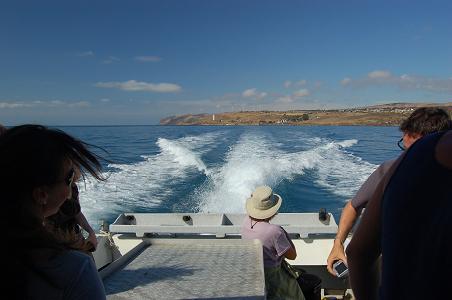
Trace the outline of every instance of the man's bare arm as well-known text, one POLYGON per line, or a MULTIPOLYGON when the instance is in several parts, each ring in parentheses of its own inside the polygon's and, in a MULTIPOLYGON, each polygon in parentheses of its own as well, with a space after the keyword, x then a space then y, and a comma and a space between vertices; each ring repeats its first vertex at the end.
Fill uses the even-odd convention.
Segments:
POLYGON ((345 240, 350 232, 355 222, 358 217, 358 213, 355 208, 351 204, 350 200, 344 207, 341 215, 337 233, 336 237, 334 241, 333 247, 327 259, 327 268, 330 273, 335 276, 336 275, 333 269, 333 265, 334 261, 339 260, 343 260, 347 265, 347 260, 345 255, 344 248, 343 244, 345 240))
POLYGON ((361 221, 357 229, 354 233, 351 241, 346 250, 348 261, 350 281, 351 286, 356 299, 376 300, 378 297, 378 286, 380 273, 378 275, 378 259, 381 253, 381 204, 385 188, 393 174, 404 157, 405 151, 400 156, 386 173, 377 187, 363 214, 361 221))

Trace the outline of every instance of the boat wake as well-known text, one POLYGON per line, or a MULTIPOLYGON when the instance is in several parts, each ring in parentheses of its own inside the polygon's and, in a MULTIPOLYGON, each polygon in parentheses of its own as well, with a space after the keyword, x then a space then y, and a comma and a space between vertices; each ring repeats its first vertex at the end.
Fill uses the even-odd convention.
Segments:
MULTIPOLYGON (((105 182, 97 182, 88 177, 80 189, 80 200, 86 216, 90 222, 113 216, 125 211, 161 211, 163 207, 167 211, 188 211, 211 212, 240 213, 244 212, 244 203, 256 186, 265 184, 276 188, 304 180, 307 186, 316 186, 346 200, 353 195, 368 176, 377 166, 365 161, 347 150, 358 143, 355 139, 338 141, 324 138, 305 136, 295 139, 300 142, 288 146, 272 134, 260 132, 246 132, 234 139, 222 139, 223 131, 192 136, 187 136, 176 139, 158 138, 156 142, 156 154, 143 156, 141 162, 129 164, 111 164, 105 174, 109 179, 105 182), (216 148, 219 142, 229 144, 222 153, 216 148)), ((295 201, 303 195, 291 195, 291 201, 295 201)))
POLYGON ((256 186, 261 185, 268 185, 274 187, 285 181, 292 182, 296 179, 307 177, 303 180, 310 181, 322 188, 328 189, 330 193, 349 198, 353 195, 364 181, 373 171, 377 166, 362 160, 345 149, 356 144, 358 140, 348 140, 337 142, 324 139, 312 138, 305 142, 312 145, 311 149, 291 153, 287 153, 279 149, 270 137, 245 134, 230 150, 223 165, 217 167, 212 170, 208 180, 201 186, 196 189, 195 194, 199 212, 226 212, 233 213, 244 212, 244 203, 256 186), (306 175, 308 169, 310 174, 306 175))

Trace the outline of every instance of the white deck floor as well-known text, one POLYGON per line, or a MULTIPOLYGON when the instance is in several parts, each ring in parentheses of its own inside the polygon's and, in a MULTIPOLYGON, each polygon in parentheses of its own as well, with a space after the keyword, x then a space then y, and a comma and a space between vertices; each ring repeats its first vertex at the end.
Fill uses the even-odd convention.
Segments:
POLYGON ((142 252, 134 259, 126 264, 124 268, 113 273, 104 279, 104 283, 108 299, 264 299, 264 278, 261 245, 254 242, 239 240, 188 240, 162 239, 153 241, 151 245, 145 246, 142 252))

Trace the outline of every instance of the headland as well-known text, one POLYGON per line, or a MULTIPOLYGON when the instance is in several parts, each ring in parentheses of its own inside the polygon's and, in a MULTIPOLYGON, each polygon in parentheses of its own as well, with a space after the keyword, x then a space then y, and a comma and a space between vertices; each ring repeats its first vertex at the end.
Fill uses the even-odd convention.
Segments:
POLYGON ((427 106, 441 107, 452 114, 452 102, 446 103, 394 103, 346 109, 316 110, 263 111, 246 111, 215 113, 193 114, 189 114, 167 117, 160 120, 160 125, 264 125, 328 125, 345 126, 349 125, 372 126, 397 126, 417 108, 427 106))

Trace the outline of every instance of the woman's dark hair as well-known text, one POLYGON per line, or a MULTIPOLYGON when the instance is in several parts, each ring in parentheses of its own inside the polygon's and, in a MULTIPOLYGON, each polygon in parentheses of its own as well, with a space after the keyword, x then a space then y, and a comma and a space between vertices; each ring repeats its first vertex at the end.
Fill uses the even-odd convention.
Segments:
MULTIPOLYGON (((52 129, 39 125, 22 125, 10 128, 0 136, 0 198, 2 202, 2 211, 1 224, 8 242, 7 251, 12 258, 10 264, 19 270, 25 266, 19 260, 26 260, 28 250, 39 248, 54 249, 58 252, 65 248, 43 225, 43 221, 35 212, 35 207, 33 199, 33 190, 38 187, 54 185, 63 175, 64 163, 69 160, 99 180, 104 180, 101 171, 100 157, 88 150, 89 145, 71 136, 60 130, 52 129)), ((5 261, 10 258, 4 257, 5 261)))
POLYGON ((62 175, 64 162, 69 160, 88 172, 97 179, 102 180, 100 158, 99 156, 89 151, 87 144, 71 136, 60 130, 52 129, 39 125, 22 125, 8 129, 0 138, 0 198, 4 200, 2 204, 6 210, 14 214, 14 219, 21 222, 21 224, 30 222, 33 217, 29 215, 29 208, 32 204, 32 193, 34 188, 42 186, 49 186, 55 184, 62 175))
POLYGON ((451 120, 449 114, 444 109, 433 107, 424 107, 416 109, 406 120, 404 120, 400 126, 400 130, 405 133, 412 134, 417 134, 423 136, 435 132, 447 130, 451 129, 451 120))
POLYGON ((2 125, 1 123, 0 126, 0 135, 1 135, 6 132, 7 128, 2 125))

